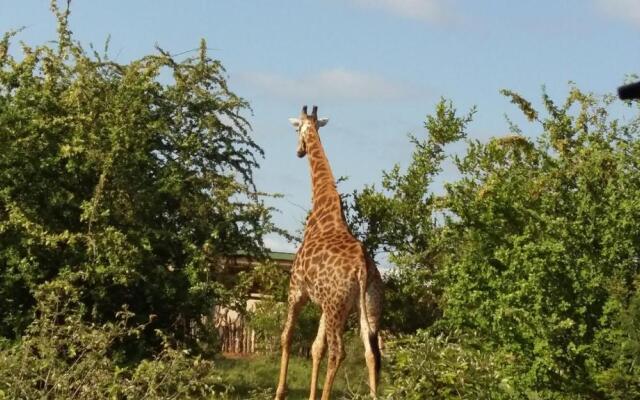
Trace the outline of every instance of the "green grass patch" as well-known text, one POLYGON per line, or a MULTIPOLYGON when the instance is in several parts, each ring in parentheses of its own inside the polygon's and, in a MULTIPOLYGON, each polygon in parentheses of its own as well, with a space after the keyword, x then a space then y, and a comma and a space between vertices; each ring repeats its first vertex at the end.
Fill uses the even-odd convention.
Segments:
MULTIPOLYGON (((264 394, 265 398, 275 393, 279 371, 280 354, 272 354, 270 355, 254 355, 235 358, 221 357, 216 359, 216 369, 224 382, 232 386, 234 398, 243 399, 254 397, 256 393, 264 394)), ((346 357, 339 369, 334 384, 332 398, 341 399, 350 399, 368 394, 367 374, 363 346, 359 339, 351 335, 346 335, 346 357)), ((308 399, 310 386, 311 360, 303 357, 292 356, 290 361, 288 375, 288 400, 308 399)), ((326 355, 320 367, 318 395, 320 394, 326 371, 326 355)), ((383 372, 380 385, 384 386, 385 377, 383 364, 383 372)))

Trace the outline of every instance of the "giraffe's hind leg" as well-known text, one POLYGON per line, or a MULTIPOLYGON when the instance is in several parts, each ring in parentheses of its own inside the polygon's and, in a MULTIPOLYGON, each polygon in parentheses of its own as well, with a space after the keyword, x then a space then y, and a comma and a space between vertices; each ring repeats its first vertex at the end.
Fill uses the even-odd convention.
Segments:
POLYGON ((320 364, 326 348, 326 337, 325 314, 323 313, 320 319, 318 332, 312 346, 312 368, 310 392, 309 400, 316 400, 317 383, 320 364))
POLYGON ((334 380, 338 369, 345 355, 342 336, 344 329, 348 309, 343 307, 340 311, 332 315, 327 313, 325 322, 326 328, 326 336, 328 348, 328 358, 326 376, 322 393, 322 400, 329 400, 334 380))
POLYGON ((382 307, 382 296, 381 283, 374 281, 369 286, 365 294, 366 308, 366 315, 362 311, 360 314, 360 320, 361 336, 365 350, 365 356, 368 372, 370 392, 371 396, 375 398, 376 396, 381 364, 381 357, 378 334, 382 307))
POLYGON ((282 354, 281 358, 279 380, 276 395, 276 400, 284 399, 286 395, 286 381, 291 343, 295 321, 302 308, 309 298, 298 290, 292 290, 289 294, 287 315, 283 331, 281 336, 282 354))

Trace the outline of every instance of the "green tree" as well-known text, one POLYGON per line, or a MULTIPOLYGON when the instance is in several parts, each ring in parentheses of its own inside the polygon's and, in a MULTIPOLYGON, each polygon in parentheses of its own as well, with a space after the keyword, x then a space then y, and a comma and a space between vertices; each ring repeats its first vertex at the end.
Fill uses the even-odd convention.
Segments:
POLYGON ((413 332, 417 329, 429 326, 441 314, 437 303, 441 292, 434 284, 434 275, 443 255, 447 253, 444 249, 448 244, 442 240, 443 198, 433 193, 432 185, 442 170, 442 164, 448 157, 444 146, 466 137, 466 126, 472 119, 475 109, 460 117, 451 102, 442 99, 437 105, 434 115, 427 116, 425 124, 426 138, 410 135, 410 141, 415 146, 408 169, 403 172, 398 164, 390 172, 384 172, 380 191, 373 184, 353 193, 348 211, 348 218, 354 232, 361 238, 373 255, 377 252, 386 253, 397 268, 385 276, 385 327, 394 332, 413 332))
POLYGON ((73 37, 68 27, 69 9, 61 10, 53 0, 50 6, 58 20, 58 43, 33 47, 22 44, 22 57, 15 57, 9 49, 14 32, 6 33, 0 43, 0 334, 9 338, 21 334, 33 316, 34 292, 44 281, 66 279, 76 286, 87 309, 97 320, 111 321, 124 303, 142 322, 152 313, 156 316, 149 329, 163 329, 183 338, 190 337, 203 314, 209 314, 214 302, 227 301, 230 295, 218 282, 225 257, 240 251, 261 255, 263 234, 273 229, 269 214, 253 184, 252 175, 262 151, 252 139, 248 122, 242 117, 249 105, 228 88, 222 63, 209 57, 204 40, 194 57, 178 61, 164 50, 126 63, 117 63, 96 51, 87 52, 73 37))
MULTIPOLYGON (((519 127, 510 123, 513 134, 484 142, 469 140, 464 155, 452 157, 461 177, 445 185, 445 193, 438 198, 429 188, 445 157, 442 147, 431 147, 463 139, 468 117, 459 118, 451 104, 440 102, 433 117, 427 119, 427 137, 416 141, 413 159, 404 174, 398 168, 383 177, 383 192, 368 187, 355 194, 352 219, 367 242, 391 252, 391 259, 398 264, 397 272, 390 276, 392 320, 388 326, 401 333, 407 320, 415 324, 412 330, 436 322, 428 331, 400 343, 397 357, 390 359, 392 374, 406 377, 406 382, 423 382, 428 371, 406 369, 441 334, 474 364, 485 351, 496 355, 488 372, 501 378, 489 380, 495 393, 490 398, 569 399, 640 399, 639 339, 640 215, 640 121, 637 117, 627 122, 610 117, 613 97, 599 98, 571 86, 568 98, 560 105, 543 92, 543 112, 534 109, 529 101, 512 91, 502 91, 539 130, 535 141, 525 137, 519 127), (439 313, 424 320, 424 304, 437 303, 439 313)), ((460 393, 446 394, 451 388, 436 379, 415 395, 472 398, 477 387, 468 381, 490 379, 463 366, 443 369, 444 382, 467 382, 470 386, 454 386, 460 393)))
MULTIPOLYGON (((638 120, 627 124, 609 118, 608 107, 614 99, 600 100, 572 86, 568 99, 560 106, 543 93, 544 117, 516 93, 504 91, 542 131, 536 143, 524 138, 514 126, 516 134, 484 143, 470 142, 467 154, 456 161, 463 178, 447 186, 448 207, 455 216, 446 221, 451 240, 459 249, 441 271, 439 284, 444 288, 444 325, 482 332, 495 347, 519 359, 514 372, 521 385, 546 398, 557 396, 599 398, 610 391, 595 384, 596 378, 614 362, 614 355, 623 343, 616 333, 622 328, 620 317, 637 321, 640 316, 630 302, 638 288, 633 284, 640 271, 640 227, 637 223, 640 210, 640 181, 637 168, 639 160, 638 120), (601 342, 607 342, 611 347, 605 351, 601 342)), ((636 348, 635 355, 627 354, 626 367, 631 368, 639 355, 636 348)), ((635 375, 635 392, 640 377, 635 375)))

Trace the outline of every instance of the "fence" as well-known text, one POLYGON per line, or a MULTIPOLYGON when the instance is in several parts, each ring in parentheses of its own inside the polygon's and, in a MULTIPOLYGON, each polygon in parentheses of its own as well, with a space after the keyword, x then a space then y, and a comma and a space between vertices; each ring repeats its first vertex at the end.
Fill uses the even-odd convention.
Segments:
MULTIPOLYGON (((245 318, 242 314, 234 310, 218 306, 214 308, 214 325, 218 332, 221 345, 221 351, 227 353, 235 353, 239 354, 248 353, 257 353, 256 331, 247 326, 245 318)), ((252 294, 252 298, 247 301, 246 311, 254 311, 262 296, 257 294, 252 294)))

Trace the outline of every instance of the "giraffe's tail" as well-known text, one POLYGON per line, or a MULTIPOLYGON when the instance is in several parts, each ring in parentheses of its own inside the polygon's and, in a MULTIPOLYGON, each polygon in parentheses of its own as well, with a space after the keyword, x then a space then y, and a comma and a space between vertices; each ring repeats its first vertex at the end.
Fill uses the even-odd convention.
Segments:
POLYGON ((374 357, 375 362, 376 380, 378 379, 381 367, 381 354, 379 344, 377 327, 373 330, 369 321, 369 314, 367 308, 366 294, 368 286, 368 268, 365 267, 362 272, 359 279, 360 299, 360 319, 365 322, 362 326, 367 329, 366 333, 369 343, 370 348, 374 357))
POLYGON ((380 379, 379 378, 381 367, 381 354, 379 346, 378 333, 376 332, 369 335, 369 341, 374 358, 375 362, 376 380, 380 379))

